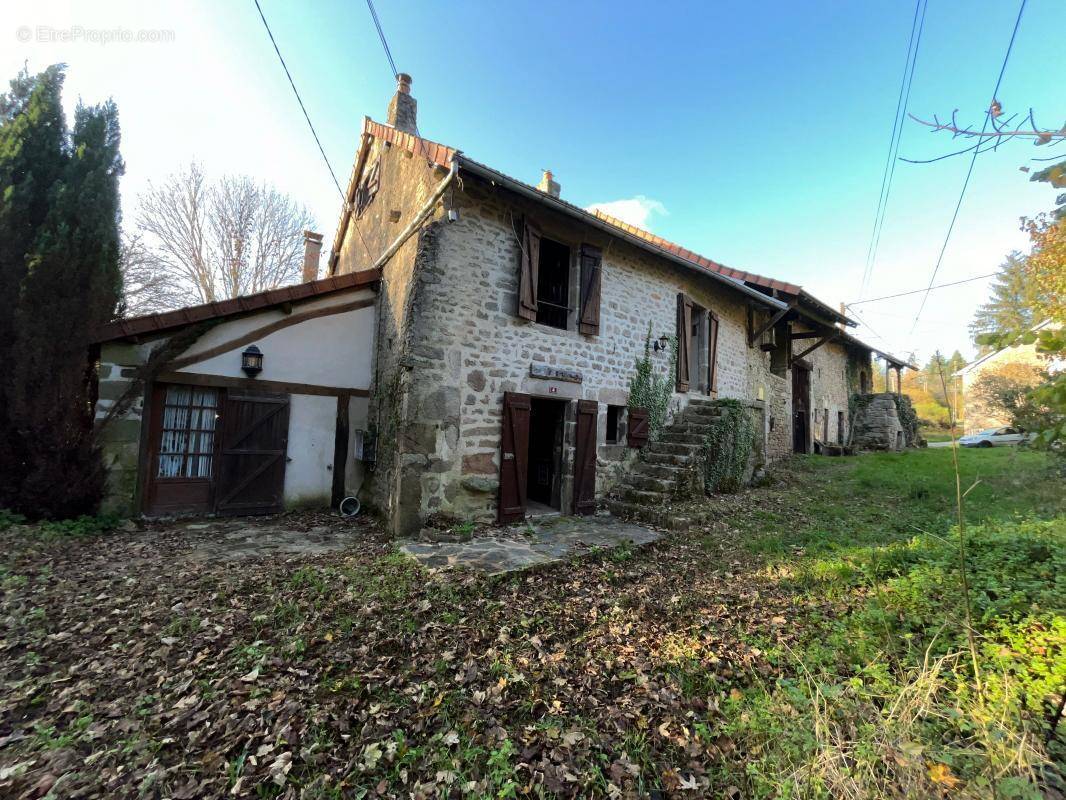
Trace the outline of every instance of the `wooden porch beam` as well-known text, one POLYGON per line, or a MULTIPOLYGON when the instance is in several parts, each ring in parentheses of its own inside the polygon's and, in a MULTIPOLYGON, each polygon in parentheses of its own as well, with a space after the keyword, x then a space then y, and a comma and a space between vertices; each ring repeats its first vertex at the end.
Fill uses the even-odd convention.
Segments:
POLYGON ((814 344, 803 351, 799 354, 794 356, 791 361, 790 366, 801 360, 814 351, 829 342, 836 338, 840 331, 834 331, 825 335, 814 344))
POLYGON ((779 322, 786 315, 795 308, 795 302, 789 304, 786 308, 780 310, 774 315, 762 326, 757 330, 752 330, 753 325, 749 329, 748 346, 752 348, 757 340, 764 334, 779 322))

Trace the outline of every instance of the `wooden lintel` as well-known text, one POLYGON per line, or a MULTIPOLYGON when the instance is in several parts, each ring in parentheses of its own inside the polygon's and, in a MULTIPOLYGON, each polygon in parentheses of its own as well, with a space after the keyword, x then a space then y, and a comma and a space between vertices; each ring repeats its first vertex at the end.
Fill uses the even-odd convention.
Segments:
POLYGON ((797 355, 792 358, 791 364, 795 364, 796 362, 801 360, 814 351, 837 337, 840 331, 833 331, 819 339, 816 343, 812 345, 797 355))
POLYGON ((794 309, 795 304, 791 303, 785 308, 780 310, 774 315, 763 325, 757 330, 753 330, 754 324, 749 329, 748 346, 753 347, 758 340, 769 330, 774 326, 787 314, 794 309))
POLYGON ((300 394, 320 396, 337 396, 348 395, 358 397, 369 397, 369 390, 362 388, 340 387, 269 380, 260 378, 240 378, 199 373, 169 371, 160 373, 153 378, 156 382, 184 384, 188 385, 291 394, 300 394))

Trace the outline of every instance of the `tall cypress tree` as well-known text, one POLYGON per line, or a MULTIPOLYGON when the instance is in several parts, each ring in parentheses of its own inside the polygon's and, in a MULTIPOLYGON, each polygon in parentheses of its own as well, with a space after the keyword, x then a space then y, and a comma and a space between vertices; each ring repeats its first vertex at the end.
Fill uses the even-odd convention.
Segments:
POLYGON ((27 259, 37 235, 49 212, 51 194, 65 167, 67 155, 65 118, 61 106, 63 67, 54 66, 33 77, 24 71, 11 82, 9 92, 0 96, 0 364, 4 365, 5 380, 0 386, 0 484, 0 507, 15 505, 26 455, 25 448, 10 416, 8 407, 18 295, 27 271, 27 259))
POLYGON ((119 152, 120 133, 116 106, 110 102, 94 107, 78 106, 72 134, 63 133, 62 166, 47 194, 47 210, 25 254, 25 270, 18 287, 7 397, 8 420, 22 446, 19 480, 12 507, 28 515, 58 517, 93 511, 100 500, 104 472, 92 438, 93 404, 93 367, 90 358, 91 337, 100 325, 113 318, 122 291, 119 264, 119 180, 124 168, 119 152))

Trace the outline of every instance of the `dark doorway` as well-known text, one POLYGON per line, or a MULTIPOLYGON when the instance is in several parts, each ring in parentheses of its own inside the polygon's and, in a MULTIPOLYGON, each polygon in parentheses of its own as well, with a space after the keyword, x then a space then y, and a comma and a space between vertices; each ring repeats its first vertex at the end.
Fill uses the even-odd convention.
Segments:
POLYGON ((809 446, 810 420, 810 369, 794 364, 792 371, 793 438, 793 452, 798 453, 807 453, 809 446))
POLYGON ((561 511, 561 491, 563 436, 566 401, 541 398, 530 398, 530 409, 528 449, 528 469, 526 491, 528 508, 532 511, 561 511))

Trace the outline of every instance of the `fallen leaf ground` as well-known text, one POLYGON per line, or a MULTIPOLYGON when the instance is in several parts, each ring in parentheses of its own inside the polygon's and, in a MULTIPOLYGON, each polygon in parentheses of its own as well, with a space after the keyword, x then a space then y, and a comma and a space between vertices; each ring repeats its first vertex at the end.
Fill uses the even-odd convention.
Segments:
MULTIPOLYGON (((797 673, 786 653, 802 649, 827 620, 841 620, 867 600, 864 588, 822 593, 787 575, 828 540, 858 545, 910 537, 912 523, 947 529, 951 508, 945 490, 913 497, 913 464, 941 472, 947 463, 938 452, 914 454, 909 466, 886 456, 805 460, 786 469, 767 486, 706 501, 719 511, 714 522, 640 550, 619 549, 528 573, 496 578, 453 572, 430 574, 395 553, 376 527, 363 523, 359 544, 336 554, 201 563, 187 557, 205 534, 177 524, 80 538, 48 537, 22 525, 1 533, 0 795, 7 797, 385 797, 642 796, 745 797, 761 791, 749 767, 767 745, 751 738, 751 698, 797 673)), ((981 514, 1034 508, 1061 515, 1061 494, 1042 459, 1011 466, 996 452, 975 501, 981 514), (1024 492, 1012 487, 1021 468, 1028 484, 1024 492)), ((335 517, 305 513, 289 517, 293 526, 348 525, 335 517)))

